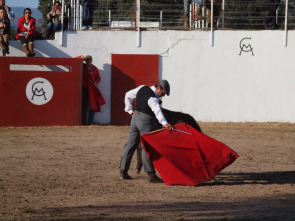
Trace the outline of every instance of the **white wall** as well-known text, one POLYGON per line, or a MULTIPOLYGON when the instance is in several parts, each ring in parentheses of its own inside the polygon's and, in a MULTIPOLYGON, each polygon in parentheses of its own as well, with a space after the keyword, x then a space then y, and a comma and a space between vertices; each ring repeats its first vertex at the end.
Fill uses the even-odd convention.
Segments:
MULTIPOLYGON (((98 86, 108 103, 102 107, 102 112, 96 114, 95 118, 97 122, 104 124, 110 123, 111 91, 111 54, 159 54, 160 58, 159 72, 161 78, 169 80, 171 87, 171 95, 163 99, 163 106, 171 110, 187 112, 193 116, 199 121, 228 122, 288 122, 295 123, 295 76, 293 59, 295 51, 295 31, 288 31, 288 46, 285 46, 285 33, 279 30, 271 31, 214 31, 214 46, 211 46, 211 33, 206 31, 142 31, 141 36, 140 47, 137 47, 137 31, 88 31, 64 32, 63 47, 59 43, 59 39, 52 41, 36 41, 35 45, 38 56, 49 57, 72 57, 89 54, 93 56, 94 64, 99 68, 102 81, 98 86), (244 52, 240 55, 240 41, 245 37, 250 38, 243 41, 246 45, 251 44, 254 57, 251 52, 244 52)), ((18 41, 10 41, 11 51, 10 56, 25 56, 18 41)), ((249 46, 243 50, 249 50, 249 46)))

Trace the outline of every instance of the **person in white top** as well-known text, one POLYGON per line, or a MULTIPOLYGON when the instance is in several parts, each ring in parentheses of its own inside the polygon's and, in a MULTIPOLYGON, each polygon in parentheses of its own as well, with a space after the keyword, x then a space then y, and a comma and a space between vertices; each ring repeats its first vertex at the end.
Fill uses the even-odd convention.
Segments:
MULTIPOLYGON (((136 149, 140 142, 140 136, 144 134, 148 133, 154 130, 154 123, 155 117, 159 123, 163 125, 163 128, 171 130, 174 129, 172 125, 168 123, 162 112, 159 98, 170 94, 170 86, 167 80, 161 80, 155 85, 150 87, 142 85, 134 89, 127 92, 125 96, 125 111, 132 115, 132 118, 129 133, 128 140, 124 150, 121 158, 120 169, 120 173, 121 179, 133 179, 128 174, 129 169, 132 157, 136 149), (136 108, 134 112, 133 108, 133 102, 136 97, 136 108)), ((147 172, 149 181, 153 183, 156 182, 163 182, 156 174, 154 167, 150 161, 145 151, 142 149, 142 159, 144 167, 145 172, 147 172)))
POLYGON ((6 3, 5 0, 0 0, 0 8, 4 8, 7 12, 7 15, 10 21, 13 21, 15 17, 15 15, 13 11, 10 7, 5 4, 6 3))

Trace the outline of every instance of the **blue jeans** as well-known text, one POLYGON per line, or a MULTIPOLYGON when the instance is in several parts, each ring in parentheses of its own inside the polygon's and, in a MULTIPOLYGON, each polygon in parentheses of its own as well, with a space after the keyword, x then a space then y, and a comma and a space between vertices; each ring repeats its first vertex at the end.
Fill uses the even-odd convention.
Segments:
POLYGON ((190 10, 190 5, 192 1, 195 3, 200 4, 204 4, 204 0, 183 0, 184 4, 184 12, 185 14, 189 14, 190 10))
POLYGON ((184 4, 184 12, 185 14, 189 14, 189 13, 190 8, 191 0, 183 0, 184 4))
POLYGON ((50 22, 49 22, 47 26, 47 31, 55 31, 53 32, 60 31, 61 30, 62 24, 59 22, 54 23, 50 22))
POLYGON ((264 23, 268 24, 269 22, 271 26, 276 24, 276 11, 279 6, 279 5, 281 1, 282 0, 269 0, 269 14, 267 18, 265 19, 264 23))
POLYGON ((88 88, 82 88, 82 125, 87 125, 88 123, 87 117, 88 113, 88 103, 89 101, 88 88))
POLYGON ((83 8, 83 12, 82 25, 85 26, 92 26, 93 20, 94 11, 95 5, 95 0, 83 0, 83 4, 82 2, 83 8))

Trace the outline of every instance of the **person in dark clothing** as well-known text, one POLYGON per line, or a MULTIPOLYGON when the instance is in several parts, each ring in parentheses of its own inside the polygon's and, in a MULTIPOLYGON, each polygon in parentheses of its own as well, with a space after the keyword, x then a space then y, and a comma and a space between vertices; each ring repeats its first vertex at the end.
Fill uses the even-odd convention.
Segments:
POLYGON ((267 29, 276 29, 276 12, 278 8, 281 1, 282 0, 269 0, 268 9, 269 7, 269 14, 267 18, 265 19, 264 24, 264 28, 267 29))
MULTIPOLYGON (((122 180, 129 179, 133 179, 128 174, 129 169, 132 157, 140 141, 140 136, 144 134, 148 133, 154 130, 154 123, 155 117, 161 125, 166 129, 172 130, 173 126, 167 122, 163 114, 160 106, 160 102, 159 98, 170 94, 170 86, 167 80, 161 80, 155 85, 150 87, 142 85, 132 90, 127 92, 125 96, 125 111, 132 115, 132 118, 129 133, 128 140, 123 152, 121 159, 120 168, 120 175, 122 180), (133 109, 133 106, 132 106, 134 98, 136 98, 136 109, 134 113, 133 109)), ((145 171, 148 175, 148 179, 151 183, 158 182, 163 182, 157 175, 153 165, 149 159, 145 151, 142 149, 142 159, 145 171)))
POLYGON ((82 5, 83 5, 83 9, 82 26, 82 30, 83 30, 87 29, 92 30, 93 17, 94 13, 95 6, 96 2, 95 0, 83 0, 82 5))
POLYGON ((7 18, 8 17, 10 21, 13 21, 15 17, 15 15, 12 9, 8 6, 6 4, 5 0, 0 0, 0 9, 5 9, 7 14, 7 18))
POLYGON ((9 46, 8 42, 10 38, 10 21, 8 17, 7 16, 6 10, 2 8, 0 8, 0 47, 2 50, 2 55, 4 56, 7 54, 9 54, 9 46))

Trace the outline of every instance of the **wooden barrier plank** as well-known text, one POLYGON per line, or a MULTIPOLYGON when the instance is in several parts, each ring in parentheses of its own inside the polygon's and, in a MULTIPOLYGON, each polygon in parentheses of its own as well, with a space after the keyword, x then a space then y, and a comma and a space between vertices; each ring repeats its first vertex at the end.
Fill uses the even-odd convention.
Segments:
POLYGON ((81 59, 67 58, 38 58, 16 57, 1 57, 0 60, 0 121, 0 126, 40 126, 63 125, 81 125, 82 77, 82 63, 81 59), (46 71, 10 70, 10 66, 15 64, 34 65, 63 65, 70 66, 69 71, 46 71), (32 102, 48 102, 46 103, 37 105, 32 102), (52 92, 52 99, 46 99, 52 92), (33 86, 28 83, 36 81, 33 86), (28 92, 32 94, 28 98, 28 92))

